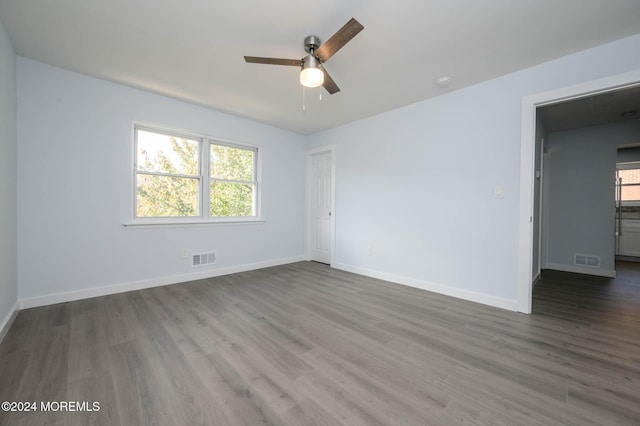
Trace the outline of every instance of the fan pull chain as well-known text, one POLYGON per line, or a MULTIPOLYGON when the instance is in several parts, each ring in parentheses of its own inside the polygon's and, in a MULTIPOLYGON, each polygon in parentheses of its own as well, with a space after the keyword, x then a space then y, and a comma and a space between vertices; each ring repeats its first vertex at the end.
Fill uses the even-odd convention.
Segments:
POLYGON ((306 111, 305 98, 305 86, 302 86, 302 110, 305 111, 306 111))

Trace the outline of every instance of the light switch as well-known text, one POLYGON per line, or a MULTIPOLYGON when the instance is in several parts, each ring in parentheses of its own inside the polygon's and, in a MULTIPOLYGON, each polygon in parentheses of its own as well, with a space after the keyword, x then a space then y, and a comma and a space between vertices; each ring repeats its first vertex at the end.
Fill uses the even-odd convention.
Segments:
POLYGON ((501 186, 496 186, 494 192, 495 198, 504 198, 504 188, 501 186))

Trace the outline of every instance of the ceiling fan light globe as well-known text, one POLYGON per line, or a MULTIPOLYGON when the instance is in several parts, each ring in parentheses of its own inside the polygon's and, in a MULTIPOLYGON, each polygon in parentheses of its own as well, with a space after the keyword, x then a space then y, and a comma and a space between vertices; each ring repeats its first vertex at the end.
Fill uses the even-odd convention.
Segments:
POLYGON ((324 82, 324 75, 323 71, 318 68, 303 68, 300 73, 300 82, 303 86, 312 88, 321 86, 324 82))

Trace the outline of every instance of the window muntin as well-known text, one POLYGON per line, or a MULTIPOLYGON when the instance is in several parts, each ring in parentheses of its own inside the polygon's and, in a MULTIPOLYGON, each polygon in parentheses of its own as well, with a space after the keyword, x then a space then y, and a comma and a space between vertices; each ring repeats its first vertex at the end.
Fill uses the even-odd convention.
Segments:
POLYGON ((135 219, 168 220, 190 219, 213 220, 231 218, 242 220, 257 217, 258 183, 257 176, 258 148, 219 142, 205 137, 185 136, 162 130, 145 128, 136 126, 134 130, 135 136, 135 202, 134 215, 135 219))

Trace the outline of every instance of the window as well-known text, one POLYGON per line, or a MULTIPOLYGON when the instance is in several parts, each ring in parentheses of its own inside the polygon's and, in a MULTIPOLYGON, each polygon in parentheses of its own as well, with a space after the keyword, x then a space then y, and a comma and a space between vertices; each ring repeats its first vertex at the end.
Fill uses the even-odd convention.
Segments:
POLYGON ((640 202, 640 164, 634 163, 620 163, 616 171, 617 185, 618 187, 616 196, 617 200, 624 203, 633 202, 640 202))
POLYGON ((258 192, 257 169, 258 150, 254 147, 243 146, 215 140, 205 137, 196 137, 162 130, 136 126, 134 130, 135 136, 135 197, 134 218, 146 220, 161 219, 170 221, 185 220, 256 219, 258 215, 257 208, 258 192))

